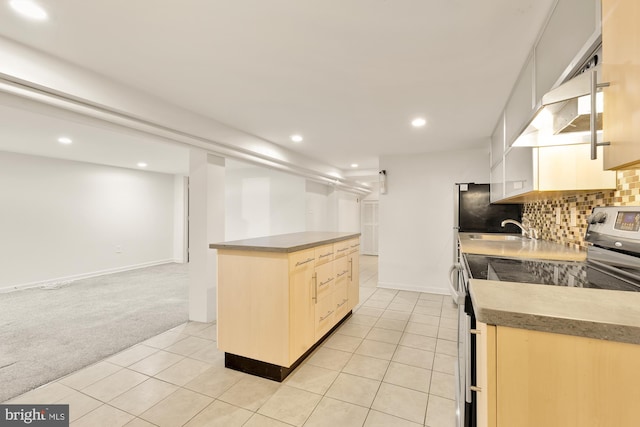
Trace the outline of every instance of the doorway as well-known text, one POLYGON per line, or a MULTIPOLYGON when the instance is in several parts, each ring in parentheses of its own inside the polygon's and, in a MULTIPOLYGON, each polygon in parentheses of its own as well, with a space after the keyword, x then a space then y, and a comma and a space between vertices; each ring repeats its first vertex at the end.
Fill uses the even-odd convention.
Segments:
POLYGON ((362 207, 361 229, 362 231, 362 255, 378 255, 378 206, 379 202, 376 200, 369 200, 371 201, 364 200, 362 207))

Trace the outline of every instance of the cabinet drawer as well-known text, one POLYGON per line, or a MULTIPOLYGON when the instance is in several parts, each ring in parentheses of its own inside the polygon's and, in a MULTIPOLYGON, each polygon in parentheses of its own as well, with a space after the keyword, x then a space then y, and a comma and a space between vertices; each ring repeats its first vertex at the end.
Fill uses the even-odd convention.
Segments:
POLYGON ((334 263, 330 262, 315 267, 316 281, 315 285, 316 287, 316 294, 318 301, 333 290, 333 286, 335 283, 334 267, 334 263))
POLYGON ((340 282, 343 281, 348 280, 349 274, 349 268, 348 257, 344 256, 334 260, 334 273, 336 278, 336 282, 340 282))
POLYGON ((338 321, 344 317, 348 312, 350 308, 348 296, 348 289, 347 282, 345 281, 337 284, 333 294, 335 309, 335 320, 338 321))
POLYGON ((349 253, 350 249, 350 240, 345 240, 347 241, 343 241, 335 243, 334 244, 334 258, 337 259, 345 256, 349 253))
POLYGON ((349 250, 348 253, 351 253, 359 251, 360 244, 360 240, 359 238, 355 238, 348 241, 349 246, 349 250))
POLYGON ((315 307, 315 336, 316 340, 320 339, 323 336, 335 325, 335 313, 334 294, 329 294, 319 300, 315 307))
POLYGON ((325 245, 314 248, 315 254, 315 266, 320 265, 328 262, 334 260, 334 249, 333 244, 328 244, 330 245, 325 245))
POLYGON ((313 267, 315 264, 315 253, 314 249, 310 249, 306 250, 294 252, 289 255, 289 270, 290 272, 310 266, 313 267))

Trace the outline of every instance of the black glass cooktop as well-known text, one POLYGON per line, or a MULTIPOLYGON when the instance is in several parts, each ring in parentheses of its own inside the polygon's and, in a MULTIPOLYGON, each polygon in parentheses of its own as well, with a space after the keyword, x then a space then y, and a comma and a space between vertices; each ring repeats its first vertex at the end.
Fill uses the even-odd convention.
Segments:
POLYGON ((584 262, 570 262, 516 259, 493 257, 478 255, 466 254, 465 256, 472 278, 547 285, 631 291, 640 291, 640 284, 626 278, 617 277, 613 274, 597 266, 584 262))

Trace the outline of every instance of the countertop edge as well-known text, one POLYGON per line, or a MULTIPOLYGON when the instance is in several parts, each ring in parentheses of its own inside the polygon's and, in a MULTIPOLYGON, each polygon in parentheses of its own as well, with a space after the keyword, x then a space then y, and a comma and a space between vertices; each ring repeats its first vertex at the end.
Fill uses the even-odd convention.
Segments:
POLYGON ((489 307, 478 300, 475 287, 486 281, 478 279, 474 279, 470 287, 470 293, 477 321, 488 324, 507 327, 590 338, 634 344, 640 344, 640 326, 587 319, 579 319, 556 315, 506 310, 489 307))
MULTIPOLYGON (((218 243, 213 243, 209 245, 209 249, 219 249, 230 250, 249 251, 268 252, 289 253, 307 249, 319 246, 338 242, 351 239, 356 237, 360 237, 362 233, 350 233, 345 235, 303 243, 291 246, 273 246, 253 245, 249 244, 252 239, 247 239, 245 243, 226 242, 218 243)), ((257 238, 256 241, 264 238, 257 238)), ((278 237, 277 235, 270 237, 278 237)))

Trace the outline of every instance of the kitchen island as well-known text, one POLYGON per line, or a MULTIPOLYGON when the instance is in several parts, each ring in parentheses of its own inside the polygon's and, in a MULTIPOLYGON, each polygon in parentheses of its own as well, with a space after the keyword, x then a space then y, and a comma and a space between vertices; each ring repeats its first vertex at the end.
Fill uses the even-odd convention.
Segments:
POLYGON ((319 232, 303 232, 210 244, 210 248, 218 251, 218 347, 225 352, 225 366, 234 369, 274 380, 281 381, 336 328, 349 316, 359 300, 359 233, 319 232))
MULTIPOLYGON (((640 293, 609 290, 478 279, 469 280, 469 289, 477 324, 471 332, 475 337, 476 378, 474 388, 477 399, 478 426, 559 426, 637 426, 637 415, 633 409, 640 396, 640 389, 636 386, 640 380, 640 293)), ((469 236, 460 237, 460 247, 483 255, 535 259, 582 261, 584 257, 581 252, 547 242, 524 240, 491 241, 489 235, 484 244, 478 239, 466 247, 462 240, 469 236)))

